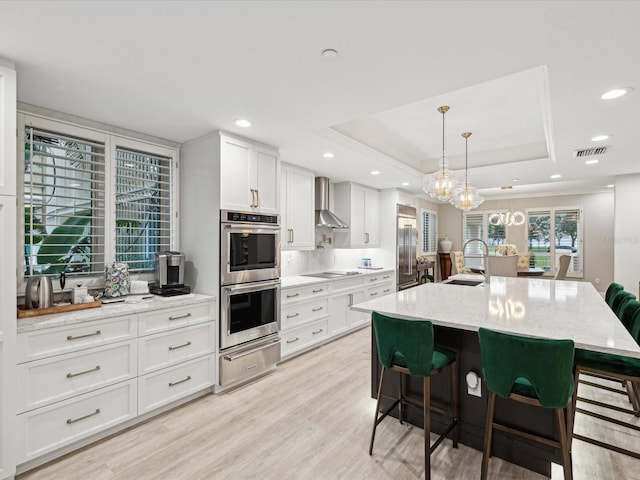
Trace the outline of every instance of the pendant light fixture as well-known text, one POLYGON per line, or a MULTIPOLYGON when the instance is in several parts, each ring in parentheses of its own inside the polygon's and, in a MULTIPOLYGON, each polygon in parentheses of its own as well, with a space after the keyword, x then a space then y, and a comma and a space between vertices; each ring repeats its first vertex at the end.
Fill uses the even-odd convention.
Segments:
POLYGON ((464 211, 468 211, 479 206, 485 199, 479 194, 475 188, 469 185, 468 164, 468 138, 473 134, 470 132, 466 132, 461 135, 465 138, 465 174, 464 185, 457 189, 453 197, 451 198, 450 203, 457 208, 464 211))
POLYGON ((442 162, 440 170, 439 170, 431 175, 429 183, 422 189, 433 198, 446 202, 450 200, 458 186, 458 182, 453 172, 448 169, 448 162, 445 157, 444 130, 444 119, 445 113, 451 108, 448 106, 442 106, 437 109, 442 115, 442 162))

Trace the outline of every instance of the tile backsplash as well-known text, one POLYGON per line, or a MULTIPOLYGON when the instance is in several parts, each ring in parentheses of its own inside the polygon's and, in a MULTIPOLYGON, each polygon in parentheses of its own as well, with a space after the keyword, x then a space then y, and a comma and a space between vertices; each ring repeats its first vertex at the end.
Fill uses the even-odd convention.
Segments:
POLYGON ((318 272, 334 270, 344 270, 355 269, 361 265, 362 258, 370 258, 374 267, 395 268, 395 260, 393 254, 385 250, 379 248, 369 249, 347 249, 325 248, 318 248, 313 251, 283 251, 281 255, 281 264, 282 262, 281 274, 283 277, 318 272))

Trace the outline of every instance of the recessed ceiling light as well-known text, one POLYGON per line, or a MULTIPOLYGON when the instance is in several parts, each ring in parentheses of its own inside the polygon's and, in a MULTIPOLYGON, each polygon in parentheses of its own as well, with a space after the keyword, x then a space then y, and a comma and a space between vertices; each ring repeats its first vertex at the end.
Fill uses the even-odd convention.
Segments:
POLYGON ((596 142, 603 141, 609 139, 609 135, 603 134, 602 135, 598 135, 591 138, 591 141, 596 142))
POLYGON ((630 87, 625 87, 623 88, 619 88, 613 89, 602 94, 601 98, 604 99, 613 99, 618 98, 624 95, 632 90, 630 87))
POLYGON ((613 188, 616 186, 613 184, 609 184, 605 187, 609 188, 613 188))
POLYGON ((552 179, 558 179, 562 177, 562 175, 560 174, 554 174, 549 177, 552 179))
POLYGON ((334 58, 338 56, 338 51, 334 49, 326 49, 321 52, 321 56, 324 58, 334 58))
POLYGON ((512 182, 517 182, 520 180, 518 178, 514 178, 513 177, 512 182))
POLYGON ((246 119, 237 119, 235 122, 236 125, 240 127, 247 128, 252 126, 252 122, 246 119))
POLYGON ((370 172, 372 176, 373 175, 379 175, 380 173, 380 171, 378 170, 374 170, 370 172))
POLYGON ((326 152, 321 155, 325 158, 329 159, 330 158, 334 158, 334 154, 330 152, 326 152))
POLYGON ((589 159, 591 160, 586 160, 585 163, 587 165, 591 165, 599 163, 599 160, 597 159, 589 159))
POLYGON ((410 184, 410 182, 402 182, 402 184, 400 185, 405 186, 409 186, 410 184))

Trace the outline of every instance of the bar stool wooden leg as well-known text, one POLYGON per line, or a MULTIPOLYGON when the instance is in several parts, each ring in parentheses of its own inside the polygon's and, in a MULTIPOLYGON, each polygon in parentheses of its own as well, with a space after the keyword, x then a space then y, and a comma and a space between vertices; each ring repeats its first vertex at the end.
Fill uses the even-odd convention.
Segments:
POLYGON ((399 374, 399 397, 398 395, 399 403, 399 412, 398 418, 400 423, 402 424, 403 422, 404 407, 403 406, 403 382, 404 376, 403 374, 399 374))
POLYGON ((568 442, 568 447, 571 452, 572 446, 573 434, 576 410, 576 406, 578 394, 579 376, 580 370, 576 366, 574 376, 574 390, 572 399, 571 404, 571 408, 572 414, 569 420, 570 422, 568 429, 569 435, 568 442))
POLYGON ((491 456, 493 422, 495 406, 496 394, 490 391, 488 397, 488 401, 485 431, 485 441, 483 455, 481 475, 481 480, 486 480, 488 471, 488 461, 491 456))
POLYGON ((380 411, 381 395, 383 388, 384 380, 384 376, 386 368, 384 366, 382 369, 378 391, 375 414, 374 416, 374 420, 371 438, 369 451, 369 455, 371 456, 374 443, 375 435, 378 422, 378 415, 380 411))
POLYGON ((430 393, 430 377, 424 377, 424 393, 423 398, 424 406, 423 410, 424 420, 424 445, 425 479, 430 480, 431 476, 430 461, 430 393))
POLYGON ((458 394, 458 390, 457 386, 458 380, 458 372, 457 361, 453 361, 450 365, 451 398, 451 416, 455 419, 456 423, 453 432, 453 448, 458 448, 458 433, 459 429, 458 425, 459 417, 458 394))
POLYGON ((572 467, 567 436, 567 424, 565 421, 564 409, 560 408, 555 409, 557 418, 560 436, 560 444, 562 452, 564 480, 572 480, 572 467))

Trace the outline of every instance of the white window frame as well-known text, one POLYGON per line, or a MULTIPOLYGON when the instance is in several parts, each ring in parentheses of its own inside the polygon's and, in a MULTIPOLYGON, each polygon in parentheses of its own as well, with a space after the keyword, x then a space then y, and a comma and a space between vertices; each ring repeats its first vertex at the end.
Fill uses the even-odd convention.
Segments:
MULTIPOLYGON (((104 143, 105 149, 105 215, 104 258, 105 264, 115 261, 115 249, 116 233, 114 176, 116 171, 115 150, 117 146, 172 158, 171 192, 170 197, 171 219, 170 250, 179 250, 179 200, 180 196, 179 185, 179 149, 116 133, 76 123, 67 122, 27 112, 19 111, 17 124, 19 138, 17 151, 18 179, 17 212, 24 211, 24 181, 25 145, 23 137, 25 127, 32 126, 57 133, 94 140, 104 143)), ((17 288, 19 296, 25 293, 26 281, 23 269, 24 241, 24 215, 17 215, 17 288)), ((91 275, 84 275, 77 281, 90 288, 100 288, 104 286, 105 276, 97 272, 91 275)), ((154 272, 131 273, 131 280, 154 281, 154 272)), ((65 289, 72 287, 75 277, 69 277, 65 289)), ((58 281, 54 279, 54 290, 59 291, 58 281)))
MULTIPOLYGON (((581 272, 567 272, 566 278, 584 278, 585 265, 584 246, 584 213, 582 205, 571 205, 573 206, 533 207, 525 209, 526 220, 523 225, 524 229, 524 236, 528 252, 528 232, 529 224, 528 220, 530 212, 544 212, 548 211, 550 215, 550 232, 555 232, 555 223, 556 211, 565 211, 578 210, 580 217, 578 228, 578 236, 579 244, 578 251, 580 255, 581 272)), ((557 266, 555 260, 557 256, 555 253, 555 241, 550 241, 550 270, 544 274, 544 276, 555 277, 557 266)))
MULTIPOLYGON (((461 250, 463 249, 464 245, 467 241, 466 236, 466 219, 468 215, 476 215, 481 214, 483 217, 483 238, 481 238, 488 246, 489 242, 488 238, 489 224, 489 217, 493 214, 497 214, 506 213, 509 209, 500 208, 502 209, 480 210, 473 210, 468 212, 464 212, 462 218, 462 241, 461 250)), ((505 226, 505 243, 509 243, 509 228, 505 226)))
POLYGON ((438 247, 438 213, 435 211, 427 209, 421 209, 421 222, 422 244, 423 255, 436 255, 438 247), (425 215, 431 216, 431 220, 435 226, 435 232, 433 236, 432 235, 433 241, 433 250, 429 250, 428 240, 424 230, 424 221, 425 215), (425 238, 427 243, 425 245, 425 238))

